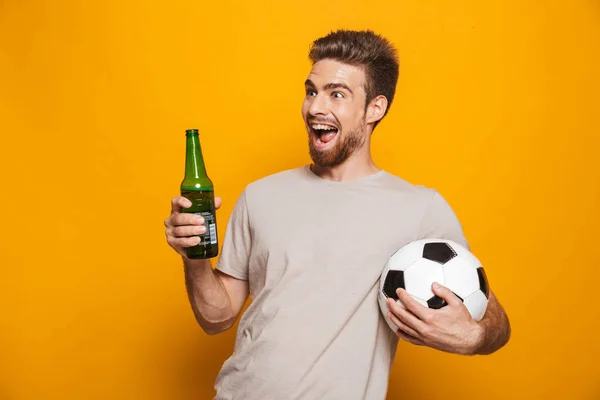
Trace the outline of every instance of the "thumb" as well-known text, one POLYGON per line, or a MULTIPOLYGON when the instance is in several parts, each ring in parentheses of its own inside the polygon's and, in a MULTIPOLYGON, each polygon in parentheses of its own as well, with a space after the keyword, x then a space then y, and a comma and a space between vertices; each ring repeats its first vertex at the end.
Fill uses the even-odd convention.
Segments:
POLYGON ((215 199, 215 208, 218 209, 221 207, 222 203, 222 199, 220 197, 216 196, 215 195, 214 201, 215 199))
POLYGON ((436 282, 432 283, 432 291, 438 296, 444 300, 449 305, 457 305, 462 303, 460 299, 448 288, 436 282))

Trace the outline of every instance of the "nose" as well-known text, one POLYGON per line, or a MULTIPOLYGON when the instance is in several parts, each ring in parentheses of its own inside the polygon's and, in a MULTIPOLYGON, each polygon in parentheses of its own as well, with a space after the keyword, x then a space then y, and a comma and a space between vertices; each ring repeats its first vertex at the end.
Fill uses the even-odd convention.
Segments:
POLYGON ((326 96, 322 96, 321 94, 318 94, 312 98, 309 109, 310 116, 326 115, 328 112, 328 107, 327 100, 326 96))

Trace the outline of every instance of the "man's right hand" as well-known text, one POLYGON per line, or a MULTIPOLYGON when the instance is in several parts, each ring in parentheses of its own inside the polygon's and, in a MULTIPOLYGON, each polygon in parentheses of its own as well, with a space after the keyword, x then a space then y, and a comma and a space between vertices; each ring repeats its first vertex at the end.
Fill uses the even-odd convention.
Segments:
MULTIPOLYGON (((171 215, 163 222, 166 228, 165 232, 168 244, 181 256, 186 257, 186 248, 194 246, 200 243, 200 235, 206 232, 205 222, 203 218, 194 214, 182 212, 181 209, 191 207, 192 203, 184 197, 179 196, 172 199, 171 204, 171 215)), ((222 203, 221 198, 215 196, 215 208, 219 209, 222 203)))

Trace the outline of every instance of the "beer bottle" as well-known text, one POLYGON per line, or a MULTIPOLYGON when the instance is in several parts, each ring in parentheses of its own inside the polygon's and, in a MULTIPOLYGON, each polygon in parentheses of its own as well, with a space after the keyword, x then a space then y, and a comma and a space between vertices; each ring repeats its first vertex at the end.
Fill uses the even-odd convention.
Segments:
POLYGON ((200 243, 195 246, 186 248, 187 257, 191 259, 202 259, 216 257, 218 253, 217 233, 216 224, 216 214, 214 198, 214 190, 212 182, 207 175, 204 163, 197 129, 186 130, 186 160, 185 175, 181 185, 181 195, 192 202, 192 206, 188 208, 183 208, 181 212, 192 213, 203 217, 205 221, 206 232, 200 236, 200 243))

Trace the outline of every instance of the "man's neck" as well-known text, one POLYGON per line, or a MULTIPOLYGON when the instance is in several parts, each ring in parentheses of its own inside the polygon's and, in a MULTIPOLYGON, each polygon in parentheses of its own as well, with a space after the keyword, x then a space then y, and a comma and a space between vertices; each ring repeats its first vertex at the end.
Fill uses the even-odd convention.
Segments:
POLYGON ((381 170, 376 166, 371 157, 360 159, 351 156, 341 164, 331 167, 324 167, 316 164, 312 164, 311 167, 312 172, 321 178, 338 182, 357 180, 374 174, 381 170))

